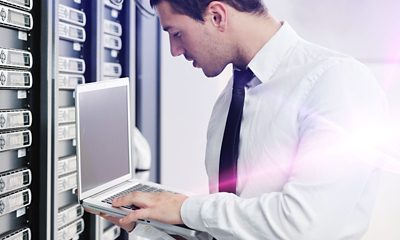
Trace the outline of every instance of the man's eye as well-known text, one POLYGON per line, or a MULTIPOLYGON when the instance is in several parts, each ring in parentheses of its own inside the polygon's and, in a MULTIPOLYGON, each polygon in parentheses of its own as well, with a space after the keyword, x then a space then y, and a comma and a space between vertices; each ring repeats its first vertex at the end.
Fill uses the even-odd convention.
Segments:
POLYGON ((179 32, 175 33, 172 35, 177 38, 181 37, 181 33, 179 32))

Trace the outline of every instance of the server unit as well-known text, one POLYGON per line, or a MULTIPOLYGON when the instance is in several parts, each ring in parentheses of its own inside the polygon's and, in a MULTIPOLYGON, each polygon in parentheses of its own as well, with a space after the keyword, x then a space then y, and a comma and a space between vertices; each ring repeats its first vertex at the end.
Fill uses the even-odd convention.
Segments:
POLYGON ((101 34, 103 39, 104 57, 104 62, 103 63, 104 67, 102 76, 104 80, 118 78, 122 76, 122 68, 120 58, 120 54, 124 44, 123 43, 121 38, 123 34, 124 30, 127 31, 127 29, 123 29, 121 23, 122 17, 123 11, 122 13, 123 5, 124 1, 118 1, 104 0, 104 17, 102 22, 103 24, 103 31, 101 34))

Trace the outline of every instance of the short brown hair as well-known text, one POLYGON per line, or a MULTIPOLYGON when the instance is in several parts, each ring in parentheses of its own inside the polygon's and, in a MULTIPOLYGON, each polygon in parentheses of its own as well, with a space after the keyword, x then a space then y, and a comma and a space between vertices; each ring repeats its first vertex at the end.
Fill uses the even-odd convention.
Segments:
MULTIPOLYGON (((160 2, 165 1, 169 3, 173 9, 178 13, 189 16, 195 20, 200 21, 204 21, 203 14, 210 2, 214 0, 150 0, 150 5, 153 7, 160 3, 160 2)), ((256 14, 263 14, 268 12, 267 8, 263 5, 262 0, 220 0, 218 1, 223 2, 229 5, 235 9, 241 12, 246 12, 256 14)))

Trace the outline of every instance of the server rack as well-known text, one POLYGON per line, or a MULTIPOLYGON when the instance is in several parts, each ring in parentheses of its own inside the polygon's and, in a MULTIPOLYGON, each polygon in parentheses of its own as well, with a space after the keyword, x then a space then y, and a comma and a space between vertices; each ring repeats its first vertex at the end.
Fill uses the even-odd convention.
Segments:
MULTIPOLYGON (((0 234, 0 239, 114 239, 120 235, 121 229, 90 215, 85 217, 74 191, 77 179, 75 147, 75 110, 74 89, 77 84, 118 77, 129 77, 132 82, 132 92, 135 93, 135 4, 130 1, 105 0, 101 1, 59 0, 52 1, 48 0, 37 1, 31 0, 0 0, 0 234)), ((132 106, 136 106, 132 96, 132 106)), ((132 112, 134 118, 134 108, 132 112)))
POLYGON ((52 88, 52 148, 51 154, 52 170, 52 193, 51 200, 52 204, 50 238, 64 240, 73 239, 78 239, 79 237, 87 227, 83 219, 83 211, 75 194, 77 182, 76 143, 75 107, 74 93, 76 85, 84 83, 86 78, 91 77, 92 71, 88 70, 90 65, 87 59, 96 59, 95 51, 90 47, 92 39, 88 37, 96 28, 89 24, 94 20, 88 15, 96 3, 91 1, 63 0, 58 1, 54 1, 52 19, 54 30, 52 35, 53 39, 53 67, 52 77, 53 81, 52 88))
POLYGON ((34 59, 38 54, 39 46, 38 42, 40 30, 40 26, 34 20, 40 15, 40 8, 31 1, 8 1, 0 0, 0 7, 0 129, 0 239, 9 239, 15 236, 30 240, 32 236, 38 234, 38 222, 32 221, 38 214, 38 209, 30 207, 39 203, 39 196, 38 192, 40 185, 37 180, 39 168, 39 154, 38 147, 40 134, 38 130, 40 113, 39 98, 40 90, 38 82, 39 76, 39 65, 34 59))
POLYGON ((116 226, 90 214, 84 216, 74 191, 77 185, 75 133, 76 133, 75 118, 75 108, 74 89, 77 84, 123 77, 130 77, 134 90, 134 82, 135 37, 134 4, 129 1, 106 0, 102 1, 58 0, 54 2, 54 12, 53 55, 54 63, 52 76, 53 80, 52 133, 53 144, 52 151, 52 208, 51 239, 69 239, 73 238, 88 239, 116 239, 120 234, 121 230, 116 226))

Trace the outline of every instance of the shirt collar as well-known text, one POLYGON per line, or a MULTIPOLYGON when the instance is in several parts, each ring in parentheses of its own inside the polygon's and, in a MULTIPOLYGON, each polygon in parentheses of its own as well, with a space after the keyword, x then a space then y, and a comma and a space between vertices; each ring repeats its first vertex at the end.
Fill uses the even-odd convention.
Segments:
POLYGON ((282 61, 285 57, 288 51, 293 48, 300 38, 287 22, 282 22, 282 26, 268 42, 264 45, 250 62, 248 66, 259 80, 264 83, 268 81, 273 75, 282 61))

